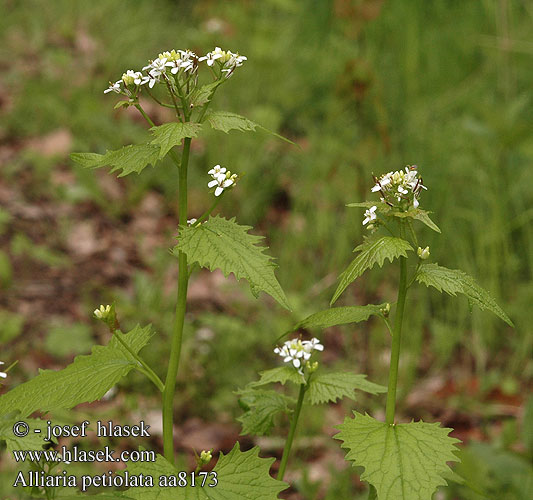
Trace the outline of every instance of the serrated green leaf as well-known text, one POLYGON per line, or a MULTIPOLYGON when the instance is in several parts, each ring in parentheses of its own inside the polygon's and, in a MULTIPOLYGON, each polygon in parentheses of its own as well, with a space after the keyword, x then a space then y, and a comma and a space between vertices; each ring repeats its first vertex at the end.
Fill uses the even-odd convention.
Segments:
POLYGON ((151 475, 154 479, 155 488, 131 488, 125 492, 131 498, 141 500, 261 500, 278 500, 278 494, 289 486, 287 483, 273 479, 268 472, 275 458, 264 459, 259 457, 259 447, 241 453, 238 441, 227 456, 220 452, 220 457, 213 470, 217 475, 218 484, 214 487, 207 486, 212 481, 209 476, 203 489, 197 481, 196 487, 176 488, 163 488, 158 486, 159 476, 177 475, 179 471, 162 456, 158 455, 156 462, 128 463, 128 471, 132 474, 151 475))
POLYGON ((160 146, 159 158, 163 158, 172 147, 180 144, 185 137, 193 138, 197 136, 203 126, 199 123, 189 122, 184 123, 178 122, 172 122, 159 126, 155 126, 150 129, 155 138, 150 143, 160 146))
POLYGON ((395 237, 386 236, 377 238, 367 238, 364 243, 355 248, 354 252, 360 253, 340 276, 340 282, 331 302, 332 305, 350 284, 367 270, 372 268, 376 263, 381 267, 386 259, 393 260, 401 256, 407 257, 407 251, 414 250, 406 240, 395 237))
POLYGON ((290 310, 286 296, 276 278, 274 272, 276 266, 272 261, 271 257, 263 253, 266 248, 257 246, 262 237, 247 233, 251 226, 239 226, 234 219, 229 220, 215 215, 199 226, 180 227, 179 242, 174 251, 183 251, 191 262, 197 262, 201 266, 212 270, 220 268, 226 277, 232 272, 237 279, 245 278, 249 283, 253 294, 257 297, 261 290, 271 295, 281 305, 290 310))
POLYGON ((268 129, 245 117, 231 112, 221 111, 209 111, 206 117, 212 128, 227 133, 232 130, 236 130, 244 132, 247 131, 254 131, 258 128, 280 139, 293 145, 297 145, 294 142, 279 134, 268 129))
POLYGON ((118 150, 108 151, 104 155, 93 153, 74 153, 70 155, 71 159, 76 163, 85 168, 98 168, 108 166, 112 167, 110 171, 114 172, 122 170, 118 177, 122 177, 130 174, 134 172, 139 174, 148 164, 155 165, 159 157, 159 153, 160 149, 159 145, 149 144, 139 144, 137 145, 128 145, 118 150))
POLYGON ((510 326, 515 327, 510 319, 487 291, 478 285, 472 277, 462 271, 458 270, 449 269, 434 263, 421 265, 416 276, 416 280, 420 283, 436 288, 439 292, 443 291, 454 296, 458 293, 464 294, 470 302, 475 304, 482 310, 487 310, 491 311, 510 326))
POLYGON ((457 461, 455 444, 460 441, 448 436, 451 429, 443 428, 437 423, 412 422, 405 424, 390 425, 376 420, 369 416, 354 412, 354 419, 347 417, 342 425, 337 426, 341 431, 334 437, 343 441, 342 447, 349 450, 345 458, 354 462, 354 466, 361 466, 366 468, 360 478, 376 487, 379 500, 429 500, 438 486, 447 484, 443 476, 450 470, 447 461, 457 461))
POLYGON ((84 168, 98 168, 104 166, 102 163, 102 158, 106 155, 102 155, 97 153, 71 153, 70 157, 73 162, 84 168))
POLYGON ((248 409, 244 414, 237 419, 242 425, 242 430, 241 435, 253 435, 260 436, 268 434, 273 426, 275 416, 282 412, 286 413, 290 411, 289 405, 295 402, 293 399, 286 396, 273 390, 263 390, 245 389, 238 393, 248 409))
MULTIPOLYGON (((0 417, 0 442, 5 440, 7 451, 11 454, 15 450, 40 450, 48 441, 43 440, 46 436, 47 423, 44 420, 23 418, 19 416, 14 417, 9 414, 0 417), (29 425, 30 431, 28 435, 23 437, 16 436, 13 432, 13 426, 22 420, 29 425), (35 429, 40 429, 41 433, 35 433, 35 429)), ((58 439, 53 439, 55 443, 58 439)))
POLYGON ((334 402, 345 397, 355 399, 355 391, 360 390, 371 394, 375 394, 387 392, 387 388, 381 385, 366 380, 366 375, 362 374, 356 374, 349 372, 330 372, 328 373, 318 373, 312 376, 306 391, 306 396, 310 404, 315 405, 330 402, 334 402))
MULTIPOLYGON (((112 337, 107 346, 94 346, 91 355, 77 356, 73 362, 61 371, 43 370, 38 376, 27 382, 16 387, 0 397, 0 416, 17 410, 25 417, 36 411, 46 412, 56 409, 69 409, 79 404, 98 400, 124 376, 133 368, 137 367, 138 363, 116 338, 112 337)), ((143 328, 138 326, 125 335, 121 333, 123 340, 136 354, 147 344, 152 335, 150 326, 143 328)))
POLYGON ((257 387, 278 382, 284 385, 288 381, 292 382, 298 385, 305 383, 305 378, 293 366, 284 366, 260 372, 260 380, 248 384, 249 387, 257 387))
POLYGON ((247 118, 231 112, 221 111, 209 111, 206 116, 207 121, 209 122, 212 128, 227 133, 232 130, 236 130, 244 132, 247 131, 255 131, 258 126, 258 124, 247 118))
POLYGON ((313 314, 296 324, 290 331, 294 331, 305 328, 327 328, 333 326, 341 325, 366 321, 372 315, 382 315, 381 311, 386 305, 385 303, 380 305, 351 306, 330 308, 313 314))

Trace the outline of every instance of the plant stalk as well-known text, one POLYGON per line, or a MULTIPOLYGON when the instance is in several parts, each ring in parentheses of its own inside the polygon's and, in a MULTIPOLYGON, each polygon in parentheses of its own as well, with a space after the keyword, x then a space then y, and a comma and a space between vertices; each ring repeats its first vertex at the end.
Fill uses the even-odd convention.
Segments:
POLYGON ((286 470, 288 460, 294 437, 299 417, 303 403, 305 392, 307 387, 305 383, 300 385, 299 395, 296 408, 292 419, 287 440, 285 444, 277 477, 279 481, 283 480, 284 475, 286 470))
POLYGON ((113 335, 119 342, 134 358, 141 366, 137 369, 145 374, 154 384, 162 393, 164 390, 164 384, 155 372, 151 368, 138 354, 133 351, 121 337, 119 331, 115 329, 111 329, 113 335))
MULTIPOLYGON (((173 407, 175 388, 180 359, 185 315, 189 274, 186 254, 180 251, 178 255, 179 263, 178 292, 175 319, 171 343, 171 348, 169 362, 163 395, 163 428, 164 456, 170 463, 174 463, 173 416, 174 412, 173 407)), ((191 138, 185 138, 179 172, 179 225, 186 225, 187 219, 187 172, 190 152, 191 138)))
POLYGON ((396 396, 401 338, 402 327, 407 289, 407 257, 400 257, 400 275, 397 305, 393 330, 391 354, 386 409, 386 423, 390 425, 394 425, 396 401, 396 396))

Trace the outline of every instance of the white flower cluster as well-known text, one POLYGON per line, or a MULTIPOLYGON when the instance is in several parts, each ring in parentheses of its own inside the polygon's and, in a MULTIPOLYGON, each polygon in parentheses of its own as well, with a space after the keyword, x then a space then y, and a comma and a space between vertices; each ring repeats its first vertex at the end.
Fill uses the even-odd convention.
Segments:
MULTIPOLYGON (((7 373, 3 372, 0 371, 0 378, 4 378, 4 380, 7 376, 7 373)), ((4 365, 5 363, 1 361, 0 360, 0 365, 4 365)))
POLYGON ((214 48, 216 49, 204 56, 199 58, 200 62, 205 60, 208 66, 211 67, 217 62, 221 67, 221 72, 225 73, 225 77, 228 78, 233 74, 235 68, 242 66, 247 59, 247 57, 239 55, 238 53, 234 53, 230 51, 224 51, 219 47, 214 48))
POLYGON ((219 166, 221 165, 217 165, 207 172, 213 179, 208 183, 208 187, 211 188, 216 187, 214 194, 217 197, 221 195, 225 189, 229 188, 232 186, 234 186, 238 179, 237 174, 233 174, 224 167, 219 166))
POLYGON ((197 71, 199 62, 205 61, 210 68, 217 62, 226 78, 230 77, 236 68, 242 66, 247 59, 246 57, 230 51, 223 51, 220 47, 216 47, 213 51, 199 58, 194 52, 187 50, 177 50, 166 51, 160 54, 140 71, 128 70, 122 76, 122 78, 114 83, 110 82, 110 86, 103 93, 113 92, 133 97, 141 87, 147 84, 150 89, 163 78, 168 77, 168 70, 171 75, 177 76, 181 70, 183 74, 187 73, 191 74, 197 71))
POLYGON ((302 373, 302 362, 309 360, 314 350, 323 351, 324 347, 317 338, 314 338, 309 341, 303 341, 299 339, 295 339, 287 341, 280 347, 275 347, 274 352, 284 358, 284 362, 288 363, 292 363, 295 368, 297 368, 300 373, 302 373))
MULTIPOLYGON (((381 201, 393 205, 397 201, 398 203, 405 201, 412 202, 414 209, 420 205, 418 199, 422 189, 428 189, 422 184, 422 179, 418 174, 417 165, 407 166, 404 171, 399 171, 389 172, 383 175, 379 178, 375 178, 376 183, 372 189, 372 192, 380 192, 382 195, 381 201)), ((365 215, 368 218, 367 212, 365 215)))

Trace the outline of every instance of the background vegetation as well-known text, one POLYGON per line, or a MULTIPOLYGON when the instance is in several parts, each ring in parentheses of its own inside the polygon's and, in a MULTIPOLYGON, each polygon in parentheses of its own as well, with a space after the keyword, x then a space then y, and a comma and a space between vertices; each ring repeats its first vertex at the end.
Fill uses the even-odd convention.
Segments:
MULTIPOLYGON (((228 448, 239 435, 234 419, 240 412, 234 391, 277 362, 271 350, 276 338, 299 318, 327 306, 336 279, 362 236, 361 212, 344 204, 368 198, 372 175, 416 163, 429 189, 420 202, 431 211, 445 236, 425 233, 422 243, 443 266, 465 269, 495 296, 517 325, 513 331, 493 316, 469 309, 468 303, 419 290, 408 297, 416 313, 408 318, 401 371, 401 417, 441 421, 466 443, 459 472, 484 491, 453 485, 447 498, 527 499, 532 490, 533 402, 527 395, 533 379, 533 338, 529 310, 533 297, 533 186, 531 182, 533 143, 531 84, 533 80, 533 6, 525 0, 435 1, 368 0, 154 1, 111 0, 87 2, 27 0, 3 0, 0 21, 0 307, 0 359, 21 361, 7 381, 8 388, 33 376, 39 368, 59 368, 108 334, 90 318, 95 305, 115 300, 124 328, 151 321, 161 339, 145 355, 156 366, 165 352, 172 319, 178 262, 168 253, 177 229, 177 175, 172 164, 119 180, 105 172, 80 170, 67 159, 71 151, 104 152, 130 143, 147 134, 141 119, 132 111, 113 110, 114 98, 102 91, 128 68, 139 68, 163 49, 190 48, 201 54, 217 45, 244 54, 249 60, 220 93, 216 107, 238 112, 297 141, 300 150, 265 135, 216 134, 195 142, 191 171, 190 215, 202 214, 208 204, 206 171, 217 162, 245 175, 220 210, 263 233, 280 267, 277 273, 295 308, 289 315, 264 296, 256 302, 243 285, 200 272, 191 285, 187 337, 178 398, 182 449, 228 448)), ((327 437, 350 409, 366 410, 379 417, 383 401, 359 400, 305 413, 287 499, 353 498, 355 489, 365 498, 364 488, 343 460, 338 444, 327 437)), ((324 333, 324 362, 368 373, 374 382, 387 382, 389 337, 380 324, 330 329, 324 333)), ((79 421, 80 414, 129 420, 146 416, 158 426, 157 403, 147 382, 133 376, 107 401, 62 417, 79 421)), ((346 305, 392 300, 397 276, 386 267, 383 272, 361 278, 342 299, 346 305)), ((264 455, 280 455, 280 441, 272 438, 260 440, 264 455)), ((13 467, 1 457, 0 491, 9 484, 13 467)))

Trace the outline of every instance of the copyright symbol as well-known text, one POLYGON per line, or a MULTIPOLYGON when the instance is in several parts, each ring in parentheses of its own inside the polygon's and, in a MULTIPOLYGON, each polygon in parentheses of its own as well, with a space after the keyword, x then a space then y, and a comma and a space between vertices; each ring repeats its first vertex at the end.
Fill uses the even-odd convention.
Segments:
POLYGON ((15 423, 13 427, 13 434, 18 437, 24 437, 28 435, 30 430, 28 424, 22 421, 18 421, 20 422, 15 423))

